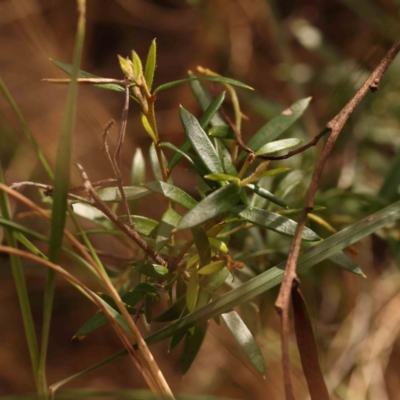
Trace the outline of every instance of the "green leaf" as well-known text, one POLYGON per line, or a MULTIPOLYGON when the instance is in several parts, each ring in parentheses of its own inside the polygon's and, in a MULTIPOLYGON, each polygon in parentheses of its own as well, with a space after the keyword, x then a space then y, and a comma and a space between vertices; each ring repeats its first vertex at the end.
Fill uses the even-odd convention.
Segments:
POLYGON ((203 114, 199 119, 200 126, 204 129, 208 126, 217 112, 221 106, 225 98, 225 92, 223 92, 220 94, 208 105, 203 114))
MULTIPOLYGON (((146 236, 151 236, 157 227, 158 226, 158 222, 152 219, 142 216, 135 215, 131 215, 132 220, 135 226, 136 231, 141 235, 146 236)), ((125 215, 121 215, 123 216, 119 216, 119 219, 125 222, 127 222, 127 216, 125 215)))
POLYGON ((172 336, 168 347, 168 352, 172 351, 181 341, 186 335, 186 332, 183 332, 176 335, 172 336))
POLYGON ((199 287, 199 278, 197 272, 197 270, 193 270, 191 273, 187 286, 186 297, 186 305, 189 311, 190 312, 194 311, 196 307, 198 297, 199 287))
MULTIPOLYGON (((175 334, 188 330, 192 326, 198 323, 204 322, 229 310, 238 305, 249 301, 260 294, 280 284, 282 281, 286 265, 286 261, 284 261, 227 293, 212 302, 153 334, 145 339, 148 344, 156 343, 175 334)), ((400 201, 399 201, 331 236, 320 243, 315 245, 300 254, 297 264, 297 271, 300 275, 305 273, 313 266, 330 257, 383 227, 400 219, 400 201)))
POLYGON ((140 58, 136 52, 134 51, 132 51, 132 60, 134 76, 136 81, 139 82, 139 80, 143 72, 143 69, 142 64, 140 58))
POLYGON ((155 133, 150 125, 146 116, 145 116, 142 112, 141 117, 142 124, 146 131, 149 135, 153 141, 153 142, 157 142, 157 138, 155 133))
POLYGON ((200 125, 196 118, 181 106, 180 111, 180 117, 187 136, 192 146, 205 165, 211 173, 224 173, 223 167, 220 161, 217 153, 209 138, 200 125))
POLYGON ((217 174, 209 174, 204 176, 204 178, 209 180, 216 181, 231 181, 235 182, 239 184, 240 180, 237 176, 234 176, 226 174, 219 173, 217 174))
MULTIPOLYGON (((160 147, 163 147, 168 148, 174 151, 180 156, 183 156, 179 157, 178 161, 183 157, 189 161, 190 164, 194 165, 194 163, 192 159, 183 149, 188 148, 187 149, 186 152, 191 147, 189 142, 187 142, 187 146, 182 147, 184 148, 179 148, 168 142, 164 142, 160 143, 160 147)), ((170 170, 177 164, 173 164, 172 161, 174 158, 173 156, 169 165, 168 164, 168 169, 170 170)))
POLYGON ((253 184, 247 184, 246 187, 248 187, 252 190, 257 194, 262 197, 282 207, 288 208, 287 204, 282 200, 267 190, 257 185, 253 184))
POLYGON ((259 177, 260 178, 268 176, 272 176, 284 173, 291 170, 291 168, 283 167, 278 168, 269 170, 268 170, 260 174, 259 177))
POLYGON ((365 275, 359 266, 348 256, 344 253, 343 252, 339 252, 329 257, 329 260, 346 270, 357 275, 362 275, 360 276, 366 277, 365 275))
POLYGON ((261 375, 265 375, 265 364, 263 356, 261 351, 259 347, 252 334, 240 317, 236 312, 232 310, 230 312, 221 314, 221 317, 230 332, 238 344, 242 349, 248 358, 257 370, 261 375))
POLYGON ((183 309, 185 308, 186 302, 186 295, 183 295, 170 307, 156 318, 153 318, 153 321, 158 322, 167 322, 178 319, 182 313, 183 309))
POLYGON ((226 266, 227 262, 226 260, 220 260, 211 263, 199 269, 198 274, 203 275, 210 275, 220 271, 221 270, 226 266))
POLYGON ((193 334, 192 335, 189 331, 186 335, 181 359, 181 370, 184 375, 189 369, 196 357, 205 337, 207 329, 207 323, 203 323, 195 326, 193 334))
MULTIPOLYGON (((299 119, 307 108, 311 100, 311 97, 299 100, 289 108, 284 111, 278 116, 274 118, 266 124, 255 134, 252 137, 247 144, 248 147, 255 151, 260 148, 264 144, 273 141, 282 134, 299 119)), ((244 158, 246 152, 242 152, 240 158, 244 158)))
MULTIPOLYGON (((151 168, 155 179, 158 181, 163 181, 163 177, 158 159, 158 158, 155 146, 153 142, 149 148, 149 156, 151 168)), ((164 156, 163 154, 164 162, 165 160, 164 156)))
POLYGON ((218 253, 227 254, 229 251, 227 245, 222 241, 212 237, 210 237, 209 240, 212 247, 215 252, 218 253))
POLYGON ((302 141, 301 139, 294 138, 290 138, 288 139, 284 139, 267 143, 261 147, 256 151, 255 155, 264 155, 271 154, 298 146, 302 141))
POLYGON ((154 39, 151 44, 148 54, 145 69, 145 75, 144 73, 146 83, 149 90, 150 92, 152 87, 156 65, 156 39, 154 39))
POLYGON ((236 139, 236 136, 234 132, 230 126, 213 126, 215 127, 211 127, 208 131, 209 136, 210 136, 223 139, 236 139))
POLYGON ((184 156, 185 158, 189 157, 191 159, 191 163, 193 163, 193 161, 186 153, 191 149, 191 145, 189 141, 186 139, 182 145, 179 148, 180 151, 173 155, 168 165, 168 167, 169 171, 173 171, 172 170, 181 159, 184 156), (185 156, 183 154, 187 155, 186 156, 185 156))
POLYGON ((234 79, 217 76, 194 76, 192 77, 166 83, 159 86, 155 89, 154 94, 158 93, 158 92, 173 88, 182 84, 196 80, 198 80, 214 82, 230 84, 230 85, 246 89, 253 90, 253 88, 234 79))
POLYGON ((391 162, 389 170, 385 177, 384 181, 379 192, 379 196, 386 201, 389 202, 395 201, 399 198, 400 176, 399 172, 400 170, 400 152, 399 150, 393 161, 391 162))
MULTIPOLYGON (((153 285, 144 282, 138 284, 132 291, 125 294, 126 295, 121 296, 121 300, 127 305, 134 307, 137 303, 143 299, 145 295, 156 296, 158 295, 153 285)), ((90 333, 108 324, 109 320, 108 319, 103 312, 100 312, 87 321, 76 333, 73 337, 78 337, 85 336, 90 333)), ((120 316, 117 318, 124 320, 122 316, 105 302, 104 302, 113 312, 114 317, 120 316)))
MULTIPOLYGON (((117 84, 93 84, 93 86, 101 88, 120 92, 124 92, 125 90, 123 87, 117 84)), ((52 59, 50 59, 58 68, 70 75, 72 74, 72 65, 59 61, 52 59)), ((84 71, 83 70, 79 70, 78 74, 78 78, 92 78, 105 79, 84 71)))
POLYGON ((138 186, 144 183, 145 182, 146 172, 146 167, 144 158, 142 152, 140 148, 137 148, 134 155, 132 163, 131 172, 131 186, 138 186))
POLYGON ((187 209, 191 209, 198 204, 192 197, 181 189, 171 184, 159 181, 154 181, 156 182, 151 182, 145 185, 146 188, 151 191, 157 193, 186 208, 187 209))
POLYGON ((229 275, 229 271, 226 267, 211 275, 207 276, 205 276, 202 280, 202 287, 205 291, 210 292, 214 292, 225 282, 229 275))
POLYGON ((209 195, 188 212, 183 217, 178 226, 178 229, 184 229, 191 228, 211 219, 231 209, 239 200, 239 194, 241 189, 239 185, 233 183, 222 187, 209 195))
POLYGON ((132 62, 128 59, 122 57, 118 55, 118 59, 120 67, 122 71, 126 78, 132 81, 136 79, 135 78, 134 70, 132 62))
POLYGON ((139 262, 134 262, 132 263, 128 263, 128 265, 133 265, 135 270, 142 274, 158 280, 164 280, 168 278, 169 270, 164 266, 159 265, 155 264, 147 264, 139 262))
POLYGON ((159 251, 167 244, 171 237, 175 228, 176 228, 180 221, 181 217, 176 211, 169 207, 162 217, 158 227, 156 239, 156 251, 159 251))
POLYGON ((200 227, 194 227, 191 231, 200 261, 200 265, 203 266, 209 264, 211 260, 211 247, 209 239, 205 231, 200 227))
MULTIPOLYGON (((127 201, 137 200, 147 196, 152 192, 144 187, 140 186, 130 186, 128 187, 124 187, 123 189, 127 199, 127 201)), ((97 193, 101 199, 105 202, 120 202, 121 200, 120 192, 118 187, 108 187, 110 188, 105 188, 98 191, 97 193)))
MULTIPOLYGON (((252 223, 286 236, 293 237, 298 223, 281 215, 258 208, 249 206, 238 206, 231 209, 231 212, 242 218, 243 218, 252 223)), ((302 236, 302 240, 309 241, 317 241, 322 239, 309 228, 305 227, 302 236)))

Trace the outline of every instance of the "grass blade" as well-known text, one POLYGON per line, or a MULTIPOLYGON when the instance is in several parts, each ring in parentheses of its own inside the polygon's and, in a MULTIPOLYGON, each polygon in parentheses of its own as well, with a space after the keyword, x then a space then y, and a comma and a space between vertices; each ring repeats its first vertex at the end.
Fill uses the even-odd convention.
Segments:
MULTIPOLYGON (((71 77, 71 81, 68 88, 67 100, 58 143, 55 173, 54 190, 51 225, 51 232, 49 248, 49 260, 57 265, 60 254, 67 209, 67 197, 69 188, 72 147, 72 139, 75 122, 76 104, 78 85, 77 81, 83 46, 85 33, 85 6, 86 4, 84 0, 77 1, 79 15, 78 20, 77 34, 75 44, 73 65, 71 77)), ((38 376, 39 380, 40 392, 45 396, 47 392, 46 373, 45 371, 47 351, 55 284, 55 272, 49 269, 45 288, 44 299, 42 334, 42 340, 40 352, 39 369, 38 376)))

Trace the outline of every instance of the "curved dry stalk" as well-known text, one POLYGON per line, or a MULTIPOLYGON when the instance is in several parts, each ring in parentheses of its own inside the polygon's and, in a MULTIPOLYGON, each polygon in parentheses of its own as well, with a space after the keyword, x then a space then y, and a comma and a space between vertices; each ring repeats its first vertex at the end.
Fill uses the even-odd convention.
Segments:
POLYGON ((308 213, 313 209, 315 197, 326 161, 342 129, 350 116, 356 107, 369 91, 375 92, 379 87, 380 82, 389 66, 392 62, 400 50, 400 39, 391 47, 379 64, 355 95, 347 104, 332 120, 327 123, 325 131, 330 129, 331 133, 322 152, 314 172, 306 197, 289 253, 283 280, 275 306, 281 317, 282 353, 282 360, 284 372, 284 380, 286 400, 294 400, 293 392, 290 374, 289 341, 290 328, 289 321, 289 311, 291 292, 293 287, 299 283, 296 271, 296 265, 300 250, 301 239, 308 213))
MULTIPOLYGON (((118 293, 105 273, 97 264, 89 254, 84 247, 68 230, 64 229, 64 234, 80 252, 86 260, 90 263, 97 273, 102 282, 117 305, 122 315, 125 319, 134 336, 139 349, 139 353, 142 359, 140 360, 142 366, 140 370, 149 386, 155 393, 163 394, 169 398, 173 398, 173 395, 163 375, 142 336, 138 328, 133 321, 118 293)), ((46 212, 24 196, 18 192, 9 188, 0 182, 0 189, 22 202, 49 220, 51 218, 46 212)))

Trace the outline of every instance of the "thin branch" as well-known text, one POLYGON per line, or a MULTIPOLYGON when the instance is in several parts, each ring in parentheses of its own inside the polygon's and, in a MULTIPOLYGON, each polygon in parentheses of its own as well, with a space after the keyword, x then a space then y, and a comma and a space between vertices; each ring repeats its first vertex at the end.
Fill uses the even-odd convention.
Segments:
POLYGON ((77 164, 83 178, 86 189, 93 201, 92 205, 99 209, 101 211, 120 229, 124 232, 151 258, 158 264, 165 266, 167 265, 167 262, 158 254, 151 249, 147 244, 140 236, 135 229, 124 224, 118 217, 101 199, 93 188, 91 183, 87 175, 81 166, 77 164))
POLYGON ((284 379, 286 399, 290 400, 294 399, 290 373, 289 340, 290 329, 289 320, 290 295, 293 287, 299 283, 296 271, 296 265, 299 254, 302 234, 306 221, 308 212, 312 210, 314 204, 314 200, 325 164, 330 153, 342 129, 349 117, 357 106, 369 91, 375 92, 379 87, 382 77, 400 50, 400 41, 397 41, 390 49, 377 67, 350 101, 332 120, 327 123, 325 130, 332 131, 322 152, 314 172, 306 197, 291 246, 287 262, 283 280, 275 306, 281 317, 282 353, 282 360, 284 372, 284 379))
MULTIPOLYGON (((89 84, 111 84, 124 85, 126 84, 125 80, 120 80, 109 78, 111 79, 105 78, 78 78, 77 81, 78 83, 89 84)), ((57 83, 66 84, 71 82, 71 79, 67 78, 60 79, 56 78, 45 78, 41 80, 44 81, 52 83, 57 83)))

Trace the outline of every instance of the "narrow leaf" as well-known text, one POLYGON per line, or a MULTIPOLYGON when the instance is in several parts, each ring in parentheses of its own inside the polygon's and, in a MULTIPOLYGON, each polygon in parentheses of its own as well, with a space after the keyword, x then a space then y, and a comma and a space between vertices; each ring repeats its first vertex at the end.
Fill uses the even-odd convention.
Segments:
POLYGON ((155 89, 154 94, 158 93, 158 92, 173 88, 180 85, 184 83, 190 82, 194 80, 198 80, 214 82, 230 84, 230 85, 250 90, 254 90, 252 87, 230 78, 209 76, 193 76, 193 77, 166 83, 159 86, 155 89))
POLYGON ((153 318, 153 321, 158 322, 167 322, 172 321, 178 319, 181 314, 186 304, 186 297, 187 296, 183 295, 170 307, 165 311, 157 317, 153 318))
POLYGON ((284 173, 291 170, 291 168, 283 167, 278 168, 269 170, 268 170, 260 174, 259 177, 260 178, 268 176, 272 176, 284 173))
POLYGON ((141 119, 143 126, 153 141, 153 142, 157 142, 157 138, 155 133, 150 125, 146 116, 142 113, 141 115, 141 119))
POLYGON ((263 356, 259 347, 252 334, 238 314, 233 310, 229 312, 221 314, 222 319, 236 341, 256 369, 261 375, 265 375, 265 364, 263 356))
POLYGON ((205 165, 211 173, 223 173, 224 171, 215 149, 207 135, 201 127, 196 118, 181 106, 180 111, 180 117, 187 136, 192 146, 205 165))
POLYGON ((203 114, 199 119, 200 126, 204 129, 208 126, 217 112, 221 106, 225 98, 225 92, 223 92, 217 96, 207 107, 203 114))
POLYGON ((143 69, 142 64, 140 58, 136 52, 134 51, 132 51, 132 60, 134 76, 136 81, 139 82, 141 76, 143 72, 143 69))
POLYGON ((195 359, 202 344, 207 330, 207 323, 203 323, 195 326, 193 334, 187 333, 185 339, 181 360, 181 368, 183 375, 187 372, 195 359))
POLYGON ((164 266, 159 265, 155 264, 147 264, 139 262, 128 263, 135 267, 134 268, 134 269, 142 274, 152 278, 160 280, 164 280, 168 278, 169 270, 164 266))
MULTIPOLYGON (((137 200, 147 196, 152 192, 144 187, 140 186, 130 186, 123 188, 128 201, 137 200)), ((120 193, 118 187, 110 187, 108 188, 104 188, 97 192, 100 198, 105 202, 120 202, 121 198, 120 193)))
POLYGON ((200 265, 203 266, 209 264, 211 260, 211 247, 209 239, 205 231, 200 227, 193 227, 192 230, 192 234, 197 251, 200 261, 200 265))
POLYGON ((282 200, 267 190, 257 185, 253 184, 247 184, 246 186, 248 187, 260 196, 282 207, 288 208, 287 204, 282 200))
POLYGON ((236 139, 236 136, 234 132, 230 126, 213 126, 215 127, 211 127, 208 131, 209 136, 210 136, 223 139, 236 139))
POLYGON ((132 81, 135 80, 135 76, 132 62, 128 59, 125 58, 118 55, 118 59, 120 67, 122 71, 126 78, 132 81))
MULTIPOLYGON (((254 207, 248 206, 237 206, 230 211, 242 218, 243 218, 252 223, 258 225, 286 236, 293 237, 297 226, 297 222, 278 214, 254 207)), ((305 227, 301 238, 306 241, 317 241, 322 239, 309 228, 305 227)))
POLYGON ((158 227, 156 238, 156 251, 159 251, 167 244, 171 237, 174 230, 177 226, 181 220, 181 216, 177 212, 169 207, 162 217, 158 227))
POLYGON ((187 209, 191 209, 197 205, 197 202, 188 194, 181 189, 171 184, 159 181, 154 181, 156 182, 151 182, 145 185, 146 188, 151 191, 159 194, 181 205, 187 209))
MULTIPOLYGON (((54 59, 50 59, 53 64, 54 64, 60 69, 70 75, 72 74, 72 65, 58 61, 54 59)), ((120 92, 124 92, 125 90, 123 87, 116 84, 94 84, 93 86, 101 88, 120 92)), ((92 78, 105 79, 100 77, 99 77, 90 73, 80 70, 79 70, 78 74, 78 78, 92 78)))
POLYGON ((134 155, 132 163, 131 172, 131 186, 138 186, 144 183, 145 182, 146 170, 145 160, 144 159, 143 154, 140 148, 137 148, 134 155))
POLYGON ((290 138, 288 139, 284 139, 270 142, 262 146, 257 150, 255 154, 258 156, 259 155, 263 155, 272 154, 280 151, 289 149, 297 146, 303 141, 300 139, 294 138, 290 138))
POLYGON ((154 39, 151 44, 148 54, 145 69, 145 81, 150 92, 152 87, 154 76, 154 74, 156 66, 156 39, 154 39))
POLYGON ((196 270, 192 270, 187 286, 186 299, 186 304, 189 311, 189 312, 193 312, 195 310, 197 302, 199 289, 199 278, 196 270))
POLYGON ((222 187, 209 195, 188 212, 183 217, 178 226, 178 229, 184 229, 191 228, 211 219, 231 209, 239 200, 240 186, 233 183, 222 187))
MULTIPOLYGON (((168 142, 162 142, 161 144, 160 142, 160 147, 163 147, 168 148, 174 151, 179 155, 185 158, 190 164, 194 165, 194 163, 191 157, 184 151, 180 148, 179 148, 168 142)), ((170 163, 169 167, 168 165, 169 170, 171 170, 171 164, 173 168, 173 166, 175 166, 170 163)), ((185 146, 188 147, 190 147, 190 143, 189 146, 185 146)))
MULTIPOLYGON (((282 134, 299 119, 307 108, 311 100, 311 97, 297 101, 289 108, 284 111, 278 116, 274 118, 266 124, 255 134, 252 137, 247 144, 248 147, 255 151, 260 148, 264 144, 273 141, 282 134)), ((245 154, 243 151, 240 158, 244 158, 245 154)))
POLYGON ((218 173, 220 174, 209 174, 204 176, 204 178, 209 180, 216 181, 229 181, 239 183, 240 181, 240 179, 236 176, 234 176, 226 174, 218 173))
POLYGON ((226 266, 227 261, 225 260, 220 260, 211 263, 199 269, 198 274, 203 275, 210 275, 220 271, 221 270, 226 266))

